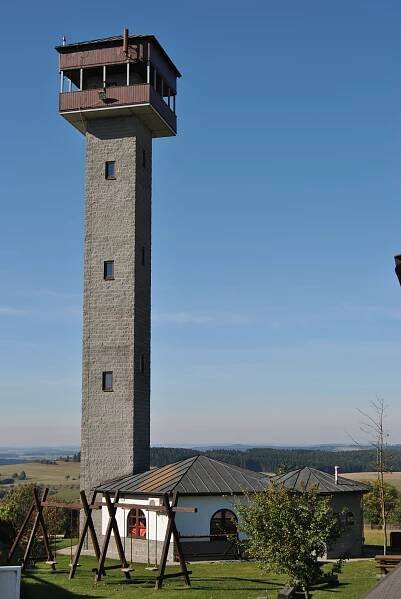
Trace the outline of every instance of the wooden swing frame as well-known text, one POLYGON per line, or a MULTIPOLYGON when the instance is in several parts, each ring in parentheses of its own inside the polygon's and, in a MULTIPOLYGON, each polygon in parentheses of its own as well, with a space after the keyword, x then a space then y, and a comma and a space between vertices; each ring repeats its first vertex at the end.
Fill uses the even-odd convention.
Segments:
POLYGON ((7 557, 7 562, 10 562, 17 548, 25 530, 33 513, 36 511, 36 514, 34 522, 25 551, 24 555, 21 561, 21 570, 24 571, 28 563, 33 546, 37 529, 40 526, 42 530, 43 539, 47 554, 47 562, 53 571, 55 570, 55 561, 48 537, 47 526, 43 516, 43 509, 46 504, 46 499, 49 492, 49 488, 44 489, 41 500, 39 497, 37 487, 33 487, 33 501, 28 511, 27 512, 22 525, 15 539, 7 557))
POLYGON ((155 582, 155 589, 162 588, 164 580, 170 578, 183 577, 186 586, 191 586, 189 574, 193 573, 187 569, 178 531, 175 522, 175 516, 177 512, 190 513, 197 513, 197 507, 178 507, 179 493, 172 493, 171 502, 169 494, 164 493, 161 507, 132 503, 119 503, 120 495, 119 489, 115 494, 112 502, 111 492, 103 492, 105 503, 96 501, 97 491, 93 492, 90 503, 88 502, 85 491, 80 492, 81 503, 67 504, 55 501, 46 501, 50 488, 45 488, 40 500, 37 488, 33 488, 33 500, 8 554, 7 561, 10 562, 19 544, 32 515, 36 511, 35 519, 21 563, 21 568, 24 572, 32 551, 36 533, 39 526, 42 530, 44 543, 47 553, 47 562, 54 572, 56 563, 49 541, 47 526, 43 514, 44 508, 51 507, 62 508, 72 510, 83 510, 85 517, 76 548, 74 557, 70 565, 69 580, 74 578, 86 536, 89 530, 98 566, 94 569, 96 582, 100 581, 102 576, 106 575, 106 570, 119 568, 127 580, 131 579, 130 572, 134 571, 128 565, 116 518, 117 508, 130 509, 144 509, 166 515, 168 519, 157 576, 155 582), (107 508, 109 518, 101 550, 92 517, 92 510, 107 508), (180 572, 165 574, 171 537, 173 537, 180 565, 180 572), (106 567, 105 562, 112 532, 113 532, 121 564, 106 567))

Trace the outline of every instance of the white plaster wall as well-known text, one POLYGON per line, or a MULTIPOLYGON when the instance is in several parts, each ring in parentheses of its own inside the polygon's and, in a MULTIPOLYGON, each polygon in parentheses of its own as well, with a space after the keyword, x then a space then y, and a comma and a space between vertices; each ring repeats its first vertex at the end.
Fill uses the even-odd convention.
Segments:
MULTIPOLYGON (((167 516, 146 510, 146 506, 151 504, 152 500, 157 507, 158 506, 162 505, 162 498, 146 498, 133 496, 128 498, 120 498, 119 503, 133 504, 131 503, 139 504, 144 506, 143 510, 146 518, 146 526, 147 538, 154 540, 163 541, 166 533, 167 521, 167 516)), ((116 513, 116 519, 121 538, 127 535, 127 519, 130 509, 127 507, 126 509, 118 507, 116 513)), ((107 507, 102 508, 102 534, 105 535, 109 517, 107 507)), ((102 503, 105 503, 104 498, 102 503)))
MULTIPOLYGON (((221 509, 228 509, 234 512, 238 516, 235 504, 241 501, 246 501, 245 497, 221 496, 180 496, 178 506, 187 507, 197 507, 197 513, 177 513, 175 519, 178 531, 181 535, 188 536, 193 535, 197 536, 210 534, 210 522, 211 518, 215 512, 221 509)), ((167 522, 167 516, 146 511, 146 505, 153 501, 155 505, 162 505, 162 498, 146 498, 133 496, 129 498, 120 498, 118 503, 136 503, 144 506, 144 512, 146 517, 147 529, 147 538, 154 540, 163 541, 166 532, 167 522)), ((121 537, 126 536, 126 520, 130 509, 117 508, 116 517, 121 537)), ((102 510, 102 534, 105 534, 109 518, 106 505, 102 510)), ((244 538, 244 535, 240 534, 240 538, 244 538)))
MULTIPOLYGON (((184 536, 188 536, 193 535, 197 536, 210 534, 210 522, 211 518, 215 512, 221 509, 228 509, 234 512, 238 516, 236 505, 239 501, 244 502, 247 498, 230 496, 180 496, 178 505, 184 507, 195 507, 198 509, 197 513, 177 513, 176 518, 176 523, 179 533, 184 536)), ((245 538, 241 532, 240 538, 245 538)))

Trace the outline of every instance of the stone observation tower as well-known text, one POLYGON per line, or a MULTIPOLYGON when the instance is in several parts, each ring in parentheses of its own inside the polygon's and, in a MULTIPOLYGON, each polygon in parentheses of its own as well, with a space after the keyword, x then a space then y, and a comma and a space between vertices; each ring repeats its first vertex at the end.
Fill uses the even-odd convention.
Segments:
POLYGON ((84 278, 81 458, 81 488, 88 490, 107 480, 147 470, 149 466, 150 432, 150 334, 151 284, 151 198, 152 138, 176 135, 176 81, 181 75, 154 35, 130 35, 126 29, 121 36, 58 46, 60 77, 59 112, 72 125, 86 137, 86 188, 84 278))

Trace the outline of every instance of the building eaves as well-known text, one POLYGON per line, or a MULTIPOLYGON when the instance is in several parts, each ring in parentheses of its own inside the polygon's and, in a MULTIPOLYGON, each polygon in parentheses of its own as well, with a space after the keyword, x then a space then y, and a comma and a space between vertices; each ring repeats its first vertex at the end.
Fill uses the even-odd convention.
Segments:
POLYGON ((265 475, 227 464, 201 455, 191 458, 143 473, 106 482, 96 488, 100 492, 115 492, 119 490, 121 494, 160 495, 176 491, 183 495, 209 495, 238 494, 255 491, 260 491, 264 489, 268 479, 265 475))
MULTIPOLYGON (((114 46, 123 42, 123 35, 109 37, 73 43, 55 46, 55 49, 60 53, 67 53, 77 51, 81 49, 94 49, 100 46, 114 46)), ((147 40, 152 42, 156 45, 175 72, 178 78, 182 76, 180 72, 174 63, 156 37, 152 34, 136 34, 134 35, 129 35, 129 43, 133 43, 136 40, 147 40)))

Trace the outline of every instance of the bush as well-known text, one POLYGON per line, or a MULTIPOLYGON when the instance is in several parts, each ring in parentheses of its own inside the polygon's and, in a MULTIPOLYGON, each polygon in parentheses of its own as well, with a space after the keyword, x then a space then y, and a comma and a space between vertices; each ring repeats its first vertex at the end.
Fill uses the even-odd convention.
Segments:
MULTIPOLYGON (((16 486, 8 492, 0 502, 0 525, 3 523, 10 528, 12 537, 16 535, 33 501, 33 494, 34 484, 25 484, 16 486)), ((65 534, 69 532, 70 528, 70 510, 62 508, 44 508, 44 518, 48 531, 49 535, 56 534, 65 534)), ((42 489, 38 488, 38 494, 41 495, 42 489)))
POLYGON ((240 516, 240 527, 248 535, 247 550, 252 558, 256 559, 264 570, 274 569, 278 573, 286 575, 290 586, 298 586, 303 589, 306 597, 310 597, 310 587, 321 579, 323 575, 319 559, 325 555, 327 546, 338 537, 341 531, 340 519, 333 513, 329 500, 318 495, 315 490, 296 493, 283 487, 272 485, 265 490, 248 497, 248 502, 237 506, 240 516))
MULTIPOLYGON (((378 525, 382 525, 381 505, 380 498, 380 490, 378 481, 375 481, 372 485, 372 490, 364 496, 364 516, 366 521, 378 525)), ((392 521, 392 514, 398 502, 398 493, 395 487, 389 483, 385 482, 384 485, 384 498, 386 515, 389 517, 389 521, 392 521)))
POLYGON ((33 484, 32 484, 14 486, 4 497, 0 502, 0 521, 10 525, 15 535, 21 525, 26 514, 33 500, 33 484))

